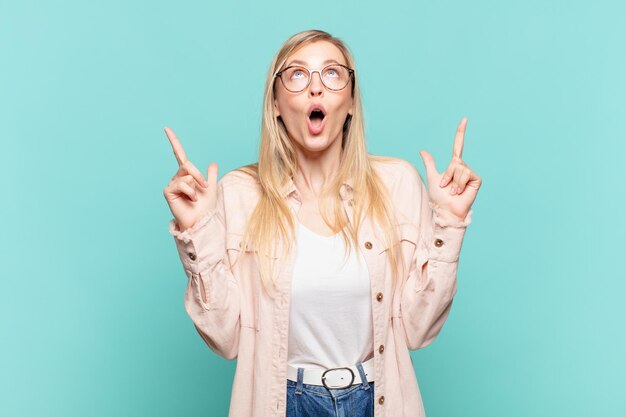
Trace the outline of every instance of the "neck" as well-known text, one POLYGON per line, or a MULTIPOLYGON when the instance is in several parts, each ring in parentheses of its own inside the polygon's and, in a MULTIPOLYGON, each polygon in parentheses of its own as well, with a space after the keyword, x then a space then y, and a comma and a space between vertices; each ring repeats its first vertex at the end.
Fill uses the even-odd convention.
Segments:
POLYGON ((339 170, 339 164, 341 152, 341 140, 335 140, 330 147, 320 152, 307 152, 301 149, 296 150, 296 157, 298 170, 294 176, 294 182, 303 197, 311 197, 318 198, 323 190, 332 183, 339 170))

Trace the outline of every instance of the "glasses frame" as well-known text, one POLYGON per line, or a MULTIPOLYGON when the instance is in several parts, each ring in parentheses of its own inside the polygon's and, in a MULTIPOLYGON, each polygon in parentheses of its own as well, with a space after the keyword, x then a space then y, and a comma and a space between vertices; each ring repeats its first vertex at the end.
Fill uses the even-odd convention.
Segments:
POLYGON ((307 89, 311 82, 314 73, 318 73, 322 84, 327 90, 332 91, 340 91, 346 88, 352 79, 354 74, 355 70, 345 65, 337 63, 334 63, 327 65, 321 69, 315 70, 310 70, 309 68, 299 65, 291 65, 279 71, 274 74, 274 78, 278 77, 286 90, 294 93, 298 93, 303 91, 307 89), (349 73, 348 81, 344 87, 337 89, 333 89, 329 87, 324 83, 323 78, 321 73, 327 68, 332 66, 336 66, 338 65, 347 69, 349 73), (282 73, 287 70, 294 67, 302 68, 308 71, 309 76, 307 84, 300 90, 291 90, 286 86, 284 81, 282 78, 282 73))

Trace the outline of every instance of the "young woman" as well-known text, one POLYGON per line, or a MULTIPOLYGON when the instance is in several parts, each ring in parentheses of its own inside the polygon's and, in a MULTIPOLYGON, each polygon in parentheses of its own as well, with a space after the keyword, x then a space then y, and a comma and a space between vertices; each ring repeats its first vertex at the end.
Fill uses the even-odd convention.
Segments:
POLYGON ((361 416, 414 417, 425 414, 409 351, 428 346, 439 333, 448 315, 457 287, 457 269, 461 246, 481 180, 461 159, 467 118, 460 122, 454 141, 452 160, 444 173, 438 173, 430 153, 420 152, 427 171, 428 192, 415 166, 402 159, 367 154, 358 79, 351 54, 343 42, 323 31, 309 30, 290 37, 274 57, 266 79, 259 161, 227 173, 219 181, 216 163, 209 165, 206 178, 188 159, 172 129, 165 129, 180 167, 163 192, 175 219, 169 223, 188 281, 184 305, 199 334, 213 351, 227 359, 237 359, 229 416, 361 416))

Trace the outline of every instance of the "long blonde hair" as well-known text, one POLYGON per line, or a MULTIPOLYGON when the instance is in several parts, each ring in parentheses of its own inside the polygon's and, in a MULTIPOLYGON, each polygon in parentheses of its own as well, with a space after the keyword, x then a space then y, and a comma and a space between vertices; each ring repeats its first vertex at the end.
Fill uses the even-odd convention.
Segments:
MULTIPOLYGON (((282 120, 276 115, 274 106, 275 94, 275 73, 281 68, 292 53, 306 44, 322 40, 332 43, 341 51, 350 68, 354 68, 354 60, 347 46, 339 39, 321 30, 307 30, 294 35, 285 42, 274 57, 267 73, 263 106, 259 158, 258 163, 247 165, 238 169, 254 177, 260 186, 260 198, 249 219, 241 247, 255 248, 263 288, 269 292, 269 282, 276 283, 275 273, 278 269, 277 261, 283 260, 294 245, 296 222, 283 193, 289 181, 297 171, 295 150, 282 120)), ((336 233, 340 233, 349 251, 358 247, 358 233, 363 212, 367 216, 373 216, 383 230, 394 277, 398 274, 397 262, 403 254, 393 243, 398 241, 386 187, 372 167, 372 160, 385 161, 389 158, 368 154, 366 149, 363 114, 359 86, 355 72, 351 82, 351 87, 354 106, 352 115, 348 115, 344 123, 339 171, 330 187, 321 197, 320 207, 323 220, 336 233), (340 188, 347 179, 352 179, 354 222, 352 226, 345 213, 340 195, 340 188)))

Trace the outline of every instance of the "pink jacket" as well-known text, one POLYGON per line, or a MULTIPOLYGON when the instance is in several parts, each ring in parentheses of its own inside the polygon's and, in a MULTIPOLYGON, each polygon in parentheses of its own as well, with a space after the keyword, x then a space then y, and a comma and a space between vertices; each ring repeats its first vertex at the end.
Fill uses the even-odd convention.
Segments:
MULTIPOLYGON (((240 243, 246 222, 259 196, 258 184, 248 175, 232 170, 218 181, 218 200, 216 209, 208 213, 190 229, 180 232, 172 219, 168 230, 174 237, 188 282, 184 299, 185 308, 201 337, 214 352, 227 359, 237 359, 230 406, 229 417, 282 417, 286 415, 287 334, 290 306, 290 285, 294 258, 293 251, 285 261, 278 277, 279 295, 269 296, 263 291, 251 248, 247 248, 233 267, 232 262, 241 252, 240 243)), ((418 384, 409 352, 429 345, 439 333, 449 313, 457 287, 457 267, 462 243, 467 226, 471 221, 471 210, 463 221, 429 202, 428 194, 420 175, 413 165, 396 157, 392 163, 374 162, 374 168, 388 186, 395 210, 397 225, 408 273, 396 286, 392 285, 391 271, 381 233, 371 221, 363 221, 359 234, 360 247, 370 272, 375 372, 375 417, 416 417, 425 415, 418 384)), ((299 192, 291 181, 284 194, 295 216, 301 204, 299 192)), ((351 184, 345 183, 340 193, 346 213, 352 223, 351 184)))

